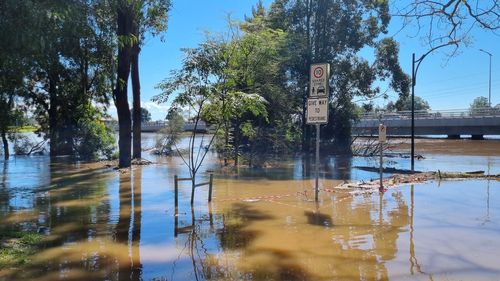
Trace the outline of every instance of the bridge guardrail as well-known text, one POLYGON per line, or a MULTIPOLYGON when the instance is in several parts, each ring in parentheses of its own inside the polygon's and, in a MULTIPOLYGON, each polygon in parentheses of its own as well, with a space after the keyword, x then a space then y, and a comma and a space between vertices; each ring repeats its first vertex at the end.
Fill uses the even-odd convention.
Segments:
MULTIPOLYGON (((415 111, 415 119, 438 119, 461 118, 475 118, 500 117, 500 109, 496 108, 484 108, 482 109, 474 109, 442 110, 434 111, 436 110, 419 111, 415 111)), ((380 116, 384 120, 394 120, 411 119, 411 111, 397 111, 395 112, 387 112, 380 114, 373 112, 363 114, 361 117, 362 120, 378 120, 380 116)))

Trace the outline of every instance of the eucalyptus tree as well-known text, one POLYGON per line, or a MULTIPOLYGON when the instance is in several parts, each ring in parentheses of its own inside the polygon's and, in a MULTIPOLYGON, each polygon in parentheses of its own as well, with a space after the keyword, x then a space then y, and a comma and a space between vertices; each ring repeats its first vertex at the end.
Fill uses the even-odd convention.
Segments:
POLYGON ((117 109, 119 128, 119 167, 129 167, 131 163, 131 141, 132 125, 131 114, 128 99, 128 86, 129 78, 131 75, 133 95, 133 111, 135 112, 134 127, 134 157, 140 158, 141 153, 140 130, 141 132, 140 109, 139 53, 147 35, 155 36, 164 34, 167 28, 168 12, 170 8, 170 0, 96 0, 97 5, 100 9, 101 13, 101 27, 106 30, 114 30, 117 42, 118 48, 116 55, 116 76, 113 93, 114 102, 117 109))
POLYGON ((141 110, 140 91, 139 58, 141 48, 144 43, 147 36, 155 37, 156 36, 162 36, 162 41, 168 25, 168 15, 171 5, 171 0, 134 0, 134 15, 132 33, 136 39, 133 43, 131 55, 131 77, 133 97, 133 124, 133 158, 141 158, 141 119, 139 118, 141 110))
POLYGON ((352 99, 356 96, 371 98, 381 95, 380 88, 374 85, 376 80, 390 80, 389 86, 401 95, 408 95, 408 76, 403 73, 398 63, 398 45, 390 38, 381 38, 386 33, 390 19, 388 1, 368 1, 320 0, 277 0, 272 3, 267 17, 267 21, 270 27, 287 31, 290 52, 287 64, 287 71, 290 75, 290 84, 294 86, 293 94, 302 98, 302 123, 303 149, 307 150, 311 135, 305 123, 305 104, 308 94, 308 87, 309 67, 311 63, 326 62, 330 63, 332 69, 329 124, 323 130, 328 142, 332 142, 340 152, 349 152, 351 140, 351 120, 355 117, 352 99), (374 51, 375 60, 371 63, 358 54, 364 47, 374 51))

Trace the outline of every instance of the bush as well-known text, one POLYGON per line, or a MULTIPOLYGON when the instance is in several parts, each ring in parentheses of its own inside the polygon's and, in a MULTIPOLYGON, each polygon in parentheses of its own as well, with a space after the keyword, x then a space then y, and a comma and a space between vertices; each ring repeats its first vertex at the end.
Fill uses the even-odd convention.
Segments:
POLYGON ((116 142, 112 128, 107 126, 102 120, 102 116, 94 107, 89 110, 87 109, 85 113, 78 121, 73 138, 74 140, 74 149, 78 158, 87 161, 91 161, 103 158, 110 160, 112 159, 116 148, 116 142))

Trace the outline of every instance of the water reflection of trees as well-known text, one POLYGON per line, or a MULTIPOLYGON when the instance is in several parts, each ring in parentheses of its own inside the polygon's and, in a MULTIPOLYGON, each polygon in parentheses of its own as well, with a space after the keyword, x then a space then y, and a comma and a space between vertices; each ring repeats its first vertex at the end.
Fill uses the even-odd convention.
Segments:
MULTIPOLYGON (((384 280, 389 278, 386 262, 394 259, 398 251, 397 241, 402 232, 407 232, 410 221, 409 207, 401 192, 390 193, 391 198, 383 198, 373 201, 373 195, 338 197, 332 199, 334 203, 330 215, 324 209, 318 213, 305 212, 306 220, 312 227, 321 227, 325 229, 310 241, 331 241, 331 248, 322 249, 320 253, 306 251, 306 255, 318 261, 321 265, 314 265, 329 270, 328 276, 357 279, 362 278, 384 280)), ((282 280, 315 280, 320 278, 306 268, 303 260, 294 252, 263 247, 255 248, 251 244, 263 233, 247 226, 263 221, 276 219, 250 204, 238 203, 232 205, 230 209, 217 217, 215 234, 220 248, 212 255, 205 242, 210 239, 211 232, 206 226, 204 220, 193 220, 191 227, 185 233, 187 253, 192 262, 193 279, 282 280), (258 256, 267 258, 249 266, 245 264, 245 259, 258 256)), ((276 229, 277 232, 288 231, 284 229, 276 229)))
POLYGON ((193 275, 187 279, 194 280, 310 280, 316 279, 301 266, 289 253, 275 249, 264 249, 252 250, 249 245, 262 233, 245 228, 250 224, 260 221, 274 219, 274 217, 244 203, 238 203, 233 205, 231 209, 217 216, 215 220, 211 220, 211 212, 206 216, 196 220, 193 210, 191 225, 181 227, 179 238, 185 239, 185 250, 191 261, 193 275), (220 256, 238 250, 240 259, 244 259, 244 254, 253 255, 263 255, 270 256, 273 261, 272 267, 266 266, 242 269, 235 263, 228 263, 220 256), (211 254, 209 240, 217 238, 218 244, 211 254))
POLYGON ((332 213, 334 214, 334 224, 340 226, 333 228, 333 240, 336 248, 341 254, 342 259, 349 259, 356 256, 356 262, 346 262, 342 268, 336 267, 332 267, 332 275, 337 276, 343 273, 347 272, 351 277, 356 278, 363 276, 369 276, 378 280, 388 280, 388 273, 385 264, 388 261, 394 259, 398 250, 397 243, 397 239, 402 232, 406 232, 409 221, 409 209, 400 192, 395 192, 392 194, 387 194, 383 196, 393 196, 392 200, 388 200, 381 195, 379 199, 378 206, 373 200, 372 195, 360 196, 353 196, 345 197, 339 200, 334 200, 332 213), (395 202, 396 206, 389 206, 389 201, 395 202))
POLYGON ((119 174, 119 181, 115 181, 116 178, 109 179, 109 173, 103 173, 103 169, 80 169, 74 165, 53 163, 50 167, 51 178, 48 190, 38 193, 33 204, 35 218, 29 223, 38 226, 38 229, 47 234, 45 241, 40 250, 28 264, 11 272, 7 279, 12 280, 38 279, 45 280, 58 280, 62 279, 79 280, 140 280, 142 273, 139 248, 141 229, 141 169, 137 169, 128 174, 119 174), (119 210, 117 221, 113 215, 112 201, 115 194, 108 194, 115 182, 118 186, 119 210), (117 224, 112 226, 113 220, 117 224))
POLYGON ((132 181, 129 175, 120 175, 119 196, 120 200, 119 217, 115 232, 116 241, 127 247, 121 247, 122 251, 117 261, 119 269, 118 280, 141 280, 142 270, 142 266, 140 258, 140 243, 142 207, 141 193, 142 169, 134 169, 132 181))

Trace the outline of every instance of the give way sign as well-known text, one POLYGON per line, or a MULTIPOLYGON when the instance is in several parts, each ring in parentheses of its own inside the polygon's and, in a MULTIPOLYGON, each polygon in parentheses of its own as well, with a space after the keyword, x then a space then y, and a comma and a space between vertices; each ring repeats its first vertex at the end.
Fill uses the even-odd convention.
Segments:
POLYGON ((307 124, 327 124, 328 122, 328 98, 326 97, 324 98, 309 98, 307 101, 307 124))

